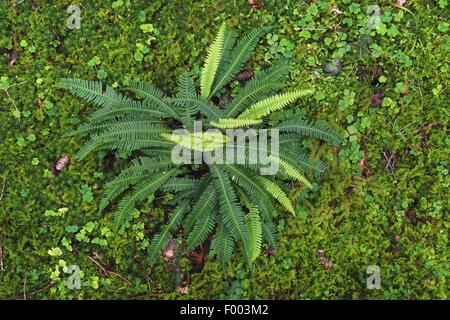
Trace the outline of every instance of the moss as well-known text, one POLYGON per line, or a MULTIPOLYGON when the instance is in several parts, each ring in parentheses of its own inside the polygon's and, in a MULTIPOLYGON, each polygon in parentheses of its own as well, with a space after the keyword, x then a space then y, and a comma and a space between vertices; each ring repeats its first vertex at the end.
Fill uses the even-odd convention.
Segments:
POLYGON ((362 38, 367 20, 365 5, 345 0, 333 1, 343 14, 330 13, 330 3, 320 0, 308 6, 298 1, 266 1, 263 8, 252 11, 245 1, 236 1, 236 5, 217 1, 154 1, 146 7, 139 1, 127 1, 116 9, 103 2, 81 6, 81 30, 68 30, 66 24, 66 1, 35 1, 36 11, 25 2, 16 6, 4 0, 0 5, 0 76, 7 76, 10 83, 28 82, 10 88, 9 92, 21 113, 20 120, 6 94, 0 89, 0 179, 6 174, 5 192, 0 203, 0 235, 5 270, 0 272, 0 298, 22 297, 24 284, 29 297, 40 299, 185 298, 345 299, 446 299, 448 294, 448 158, 450 141, 446 133, 450 38, 438 24, 448 18, 448 10, 431 1, 410 1, 404 10, 381 0, 383 26, 362 38), (316 90, 315 98, 301 101, 293 110, 302 109, 306 118, 323 119, 347 135, 350 143, 336 152, 321 144, 305 141, 305 145, 331 167, 314 192, 307 193, 294 187, 291 193, 299 211, 299 217, 277 216, 281 242, 274 257, 265 253, 257 260, 253 269, 247 269, 238 255, 229 263, 225 277, 219 265, 207 259, 201 272, 193 272, 190 260, 182 260, 182 272, 190 281, 188 295, 179 294, 174 288, 171 266, 163 262, 150 269, 147 264, 145 246, 164 217, 163 204, 143 207, 137 221, 145 227, 130 227, 124 234, 110 235, 104 229, 112 227, 111 215, 97 213, 102 186, 124 163, 119 157, 113 160, 106 154, 93 155, 81 162, 73 162, 54 178, 48 172, 62 154, 74 155, 82 143, 78 138, 61 138, 64 133, 74 128, 94 109, 57 88, 57 79, 69 76, 95 80, 100 69, 107 73, 105 81, 123 88, 132 77, 151 82, 171 91, 181 71, 198 68, 216 26, 225 21, 244 31, 256 25, 274 25, 278 41, 263 40, 251 65, 272 62, 294 44, 291 54, 294 65, 290 81, 291 88, 313 86, 316 90), (59 277, 55 272, 60 259, 71 265, 79 265, 84 274, 82 291, 68 290, 65 285, 66 276, 60 267, 59 277), (373 264, 381 266, 381 290, 367 290, 366 285, 366 267, 373 264), (334 58, 343 60, 343 69, 336 77, 323 73, 322 65, 334 58), (107 276, 90 258, 96 253, 115 272, 127 280, 113 274, 107 276), (141 62, 134 58, 137 42, 149 47, 141 62), (386 94, 380 107, 372 107, 372 94, 381 90, 386 94), (70 209, 61 217, 44 216, 45 210, 57 210, 63 207, 70 209), (159 34, 145 34, 139 26, 150 22, 159 34), (333 265, 325 269, 317 256, 319 249, 333 265), (8 67, 12 47, 18 51, 17 63, 8 67), (81 190, 85 184, 90 188, 94 200, 88 201, 81 190), (49 256, 48 250, 59 246, 63 253, 60 257, 49 256), (390 170, 385 157, 393 154, 396 160, 390 170), (100 64, 91 66, 87 63, 97 55, 100 64), (140 10, 145 12, 145 22, 139 21, 140 10), (63 237, 70 241, 71 251, 63 243, 63 237), (69 226, 77 226, 79 231, 71 232, 69 226))

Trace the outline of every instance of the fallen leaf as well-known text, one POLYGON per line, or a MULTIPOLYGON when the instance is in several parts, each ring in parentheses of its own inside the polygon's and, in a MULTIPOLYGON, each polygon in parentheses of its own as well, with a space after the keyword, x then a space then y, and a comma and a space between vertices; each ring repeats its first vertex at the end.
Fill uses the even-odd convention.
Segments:
POLYGON ((261 1, 255 0, 248 0, 248 3, 253 9, 257 9, 263 7, 263 3, 259 2, 261 1))

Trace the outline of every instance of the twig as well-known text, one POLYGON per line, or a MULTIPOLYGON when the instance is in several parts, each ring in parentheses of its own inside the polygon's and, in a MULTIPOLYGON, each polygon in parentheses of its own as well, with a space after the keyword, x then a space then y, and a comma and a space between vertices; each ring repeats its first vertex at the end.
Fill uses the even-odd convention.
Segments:
POLYGON ((395 158, 395 153, 390 154, 390 152, 383 151, 383 154, 386 160, 387 160, 387 165, 386 163, 385 169, 388 169, 392 171, 394 170, 395 158))
POLYGON ((4 271, 3 257, 2 242, 0 238, 0 240, 0 271, 4 271))
POLYGON ((27 300, 26 288, 27 280, 26 275, 24 279, 23 290, 23 296, 24 300, 27 300))
POLYGON ((0 194, 0 201, 2 200, 4 195, 6 183, 7 173, 6 171, 4 174, 2 189, 2 190, 0 194))
POLYGON ((103 273, 104 273, 107 277, 109 273, 99 262, 98 263, 95 259, 88 255, 87 257, 100 268, 103 273))
MULTIPOLYGON (((118 277, 131 286, 132 285, 131 281, 126 278, 118 273, 108 270, 99 262, 92 257, 88 255, 87 257, 95 264, 97 265, 106 276, 108 276, 111 274, 112 274, 118 277)), ((99 256, 95 253, 93 254, 100 260, 99 256)))
MULTIPOLYGON (((35 295, 53 286, 53 284, 51 283, 42 288, 29 294, 28 293, 28 298, 32 298, 35 295)), ((14 300, 22 296, 20 296, 20 295, 18 296, 13 296, 6 299, 7 300, 14 300)))

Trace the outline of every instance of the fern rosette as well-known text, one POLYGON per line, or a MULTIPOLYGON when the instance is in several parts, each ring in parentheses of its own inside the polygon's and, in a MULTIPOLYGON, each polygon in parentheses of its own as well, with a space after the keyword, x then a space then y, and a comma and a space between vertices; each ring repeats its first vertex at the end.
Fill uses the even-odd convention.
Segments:
MULTIPOLYGON (((130 165, 105 185, 100 210, 105 210, 108 206, 114 207, 114 222, 116 231, 124 228, 131 222, 136 206, 152 196, 158 190, 173 194, 171 214, 167 218, 167 222, 152 239, 149 249, 149 262, 153 264, 179 228, 183 227, 186 251, 193 251, 212 235, 211 251, 223 265, 229 261, 237 243, 249 263, 256 259, 264 241, 271 247, 276 247, 276 229, 273 221, 274 213, 283 210, 295 215, 295 210, 283 181, 291 180, 312 187, 307 175, 311 173, 319 175, 327 168, 323 162, 312 160, 302 149, 301 136, 316 138, 336 145, 344 141, 337 131, 322 124, 294 118, 282 121, 274 126, 269 126, 268 115, 281 110, 301 97, 311 94, 313 90, 305 89, 279 93, 288 78, 289 66, 284 60, 255 74, 232 99, 225 98, 223 92, 228 84, 233 81, 249 59, 254 48, 269 28, 256 28, 237 41, 237 33, 226 28, 225 23, 220 28, 208 52, 200 78, 200 94, 189 72, 180 76, 178 90, 171 98, 153 85, 132 81, 129 88, 135 95, 134 99, 117 92, 109 86, 104 87, 101 83, 76 79, 62 79, 61 87, 101 108, 89 115, 88 122, 66 135, 89 135, 90 139, 77 154, 78 160, 97 150, 125 150, 137 156, 130 165), (172 154, 175 147, 194 152, 215 151, 226 148, 228 139, 227 129, 250 129, 257 131, 273 129, 279 134, 279 151, 274 154, 269 154, 268 159, 279 166, 279 171, 273 175, 261 175, 261 164, 248 161, 241 163, 174 163, 172 154), (194 133, 187 136, 175 136, 173 131, 181 128, 192 133, 199 119, 209 129, 215 128, 214 134, 194 133)), ((248 157, 252 155, 250 143, 235 151, 248 157)))

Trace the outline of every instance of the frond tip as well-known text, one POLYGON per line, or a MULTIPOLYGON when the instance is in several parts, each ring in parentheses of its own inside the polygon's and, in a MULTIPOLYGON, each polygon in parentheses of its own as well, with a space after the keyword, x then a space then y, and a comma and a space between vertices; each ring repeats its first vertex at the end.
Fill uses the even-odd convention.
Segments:
POLYGON ((204 97, 208 97, 210 93, 221 58, 223 53, 223 49, 225 38, 225 33, 226 25, 227 24, 223 23, 220 28, 218 33, 214 41, 208 50, 208 54, 203 68, 201 74, 201 95, 204 97))

